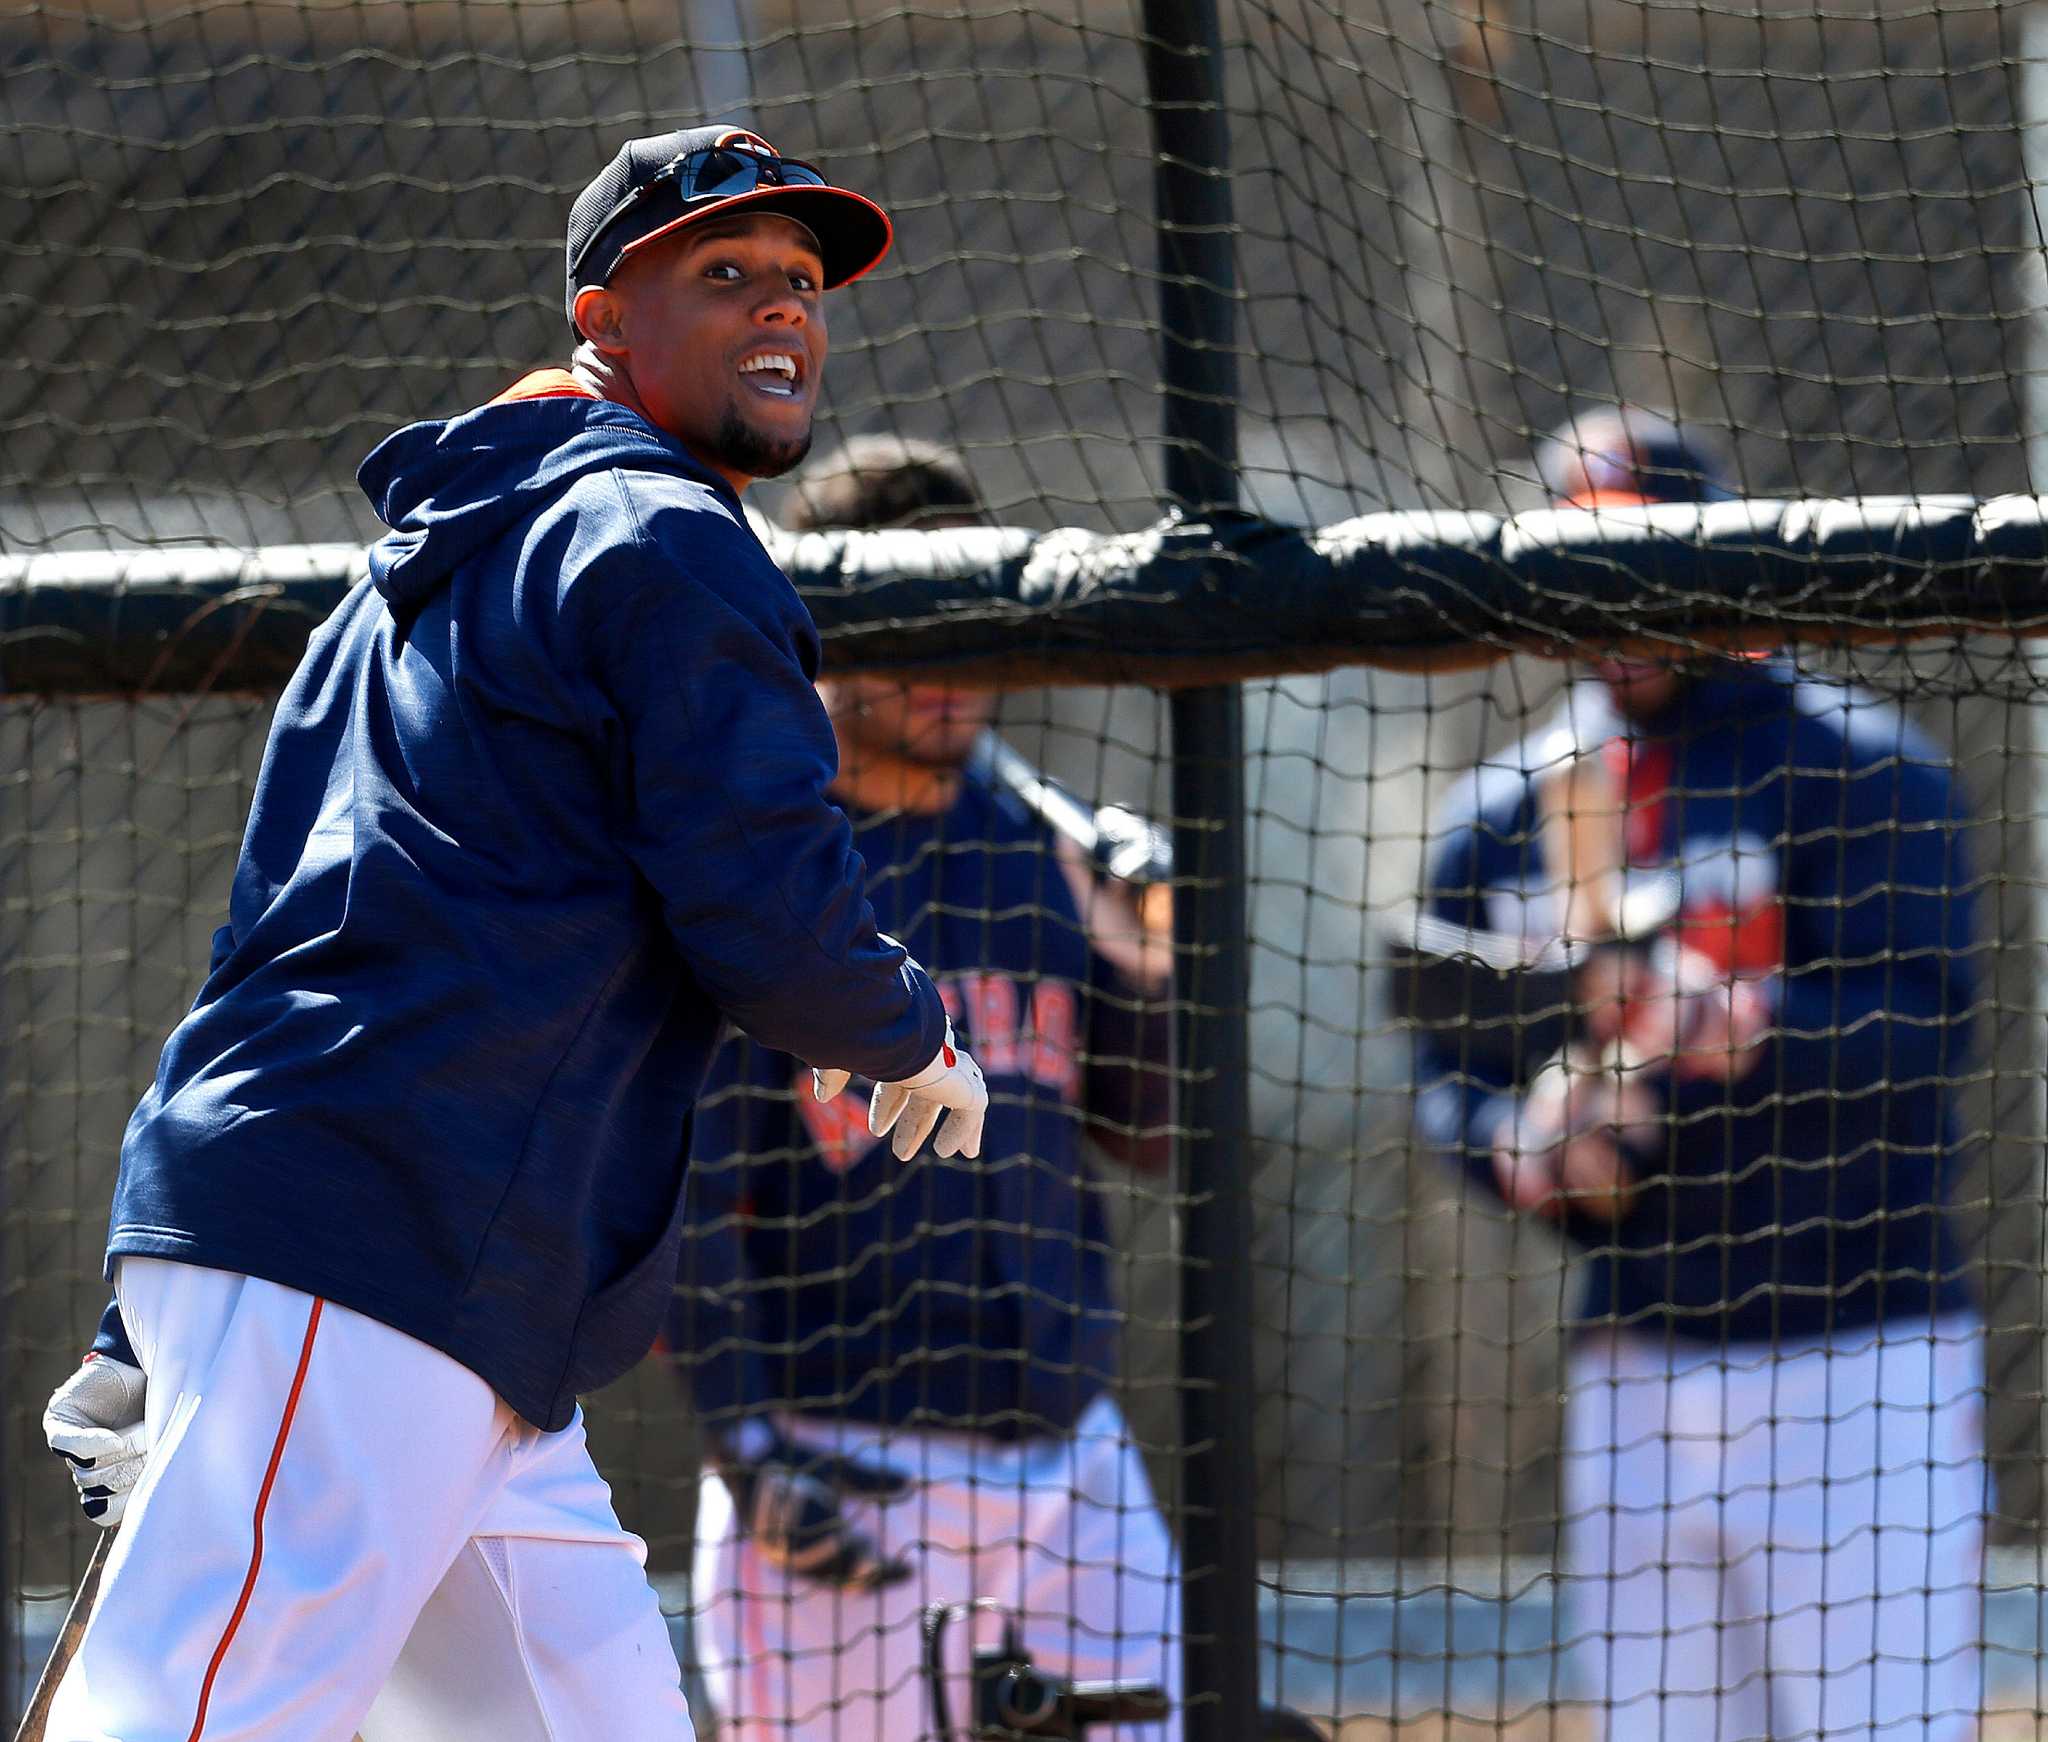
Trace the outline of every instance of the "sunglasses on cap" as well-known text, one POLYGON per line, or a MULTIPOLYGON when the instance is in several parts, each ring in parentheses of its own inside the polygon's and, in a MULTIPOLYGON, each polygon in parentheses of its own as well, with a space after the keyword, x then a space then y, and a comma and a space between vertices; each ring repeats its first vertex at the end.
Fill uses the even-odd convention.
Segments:
POLYGON ((822 172, 808 163, 739 145, 723 145, 682 152, 609 209, 569 265, 571 276, 579 275, 586 260, 622 217, 648 206, 648 216, 635 223, 654 230, 700 201, 724 199, 770 187, 829 186, 822 172))

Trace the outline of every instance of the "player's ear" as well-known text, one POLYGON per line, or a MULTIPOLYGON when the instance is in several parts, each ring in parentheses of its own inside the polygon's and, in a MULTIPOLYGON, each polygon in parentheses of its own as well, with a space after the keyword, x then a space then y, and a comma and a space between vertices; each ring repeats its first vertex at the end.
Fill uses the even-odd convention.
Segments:
POLYGON ((625 312, 623 299, 607 286, 586 286, 577 295, 574 306, 576 324, 583 336, 599 350, 611 355, 624 354, 629 348, 625 334, 625 312))

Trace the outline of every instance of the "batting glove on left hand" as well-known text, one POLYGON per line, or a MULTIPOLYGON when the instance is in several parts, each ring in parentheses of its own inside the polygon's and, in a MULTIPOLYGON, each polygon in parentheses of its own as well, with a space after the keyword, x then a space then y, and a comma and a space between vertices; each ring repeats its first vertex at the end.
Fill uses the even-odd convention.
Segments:
POLYGON ((109 1530, 120 1523, 130 1493, 141 1475, 146 1449, 144 1411, 147 1378, 140 1368, 95 1352, 51 1396, 42 1420, 49 1449, 67 1461, 86 1516, 109 1530))

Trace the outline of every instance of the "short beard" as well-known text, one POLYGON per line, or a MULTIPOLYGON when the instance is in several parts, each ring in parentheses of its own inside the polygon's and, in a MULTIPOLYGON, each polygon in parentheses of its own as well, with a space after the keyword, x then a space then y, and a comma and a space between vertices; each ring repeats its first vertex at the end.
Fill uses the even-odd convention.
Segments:
POLYGON ((814 436, 814 426, 807 427, 801 438, 787 442, 772 441, 744 419, 735 403, 728 401, 715 439, 716 459, 722 467, 755 479, 771 479, 785 474, 803 462, 811 449, 814 436))
POLYGON ((927 748, 907 743, 899 750, 903 760, 922 769, 941 771, 957 770, 964 766, 972 754, 972 746, 958 751, 933 747, 927 748))

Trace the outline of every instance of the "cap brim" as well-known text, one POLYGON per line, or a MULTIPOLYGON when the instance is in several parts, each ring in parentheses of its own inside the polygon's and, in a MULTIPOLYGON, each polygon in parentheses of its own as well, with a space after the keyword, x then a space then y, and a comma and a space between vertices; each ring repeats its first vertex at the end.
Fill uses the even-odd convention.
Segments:
POLYGON ((764 187, 723 199, 709 200, 621 248, 618 258, 622 261, 652 243, 688 227, 747 210, 781 213, 806 226, 818 240, 823 268, 822 290, 838 289, 868 274, 887 254, 894 238, 891 220, 878 204, 850 190, 829 186, 801 185, 764 187))

